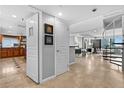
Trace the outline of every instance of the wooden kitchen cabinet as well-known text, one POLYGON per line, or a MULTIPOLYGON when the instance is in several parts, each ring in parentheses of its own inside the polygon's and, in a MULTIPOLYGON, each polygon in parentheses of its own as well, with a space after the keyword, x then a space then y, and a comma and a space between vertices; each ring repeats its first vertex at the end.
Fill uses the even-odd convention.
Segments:
POLYGON ((0 49, 0 58, 5 58, 12 57, 25 56, 26 50, 23 48, 19 48, 21 47, 17 48, 4 48, 0 49))

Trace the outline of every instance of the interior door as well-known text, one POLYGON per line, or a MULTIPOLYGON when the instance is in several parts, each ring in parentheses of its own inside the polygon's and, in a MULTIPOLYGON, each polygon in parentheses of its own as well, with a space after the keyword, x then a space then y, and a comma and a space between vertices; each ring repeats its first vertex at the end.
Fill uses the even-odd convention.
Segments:
POLYGON ((69 32, 67 31, 67 27, 61 20, 57 19, 55 21, 55 37, 56 43, 55 47, 57 48, 55 48, 56 54, 56 75, 59 75, 67 71, 68 71, 69 65, 69 32))

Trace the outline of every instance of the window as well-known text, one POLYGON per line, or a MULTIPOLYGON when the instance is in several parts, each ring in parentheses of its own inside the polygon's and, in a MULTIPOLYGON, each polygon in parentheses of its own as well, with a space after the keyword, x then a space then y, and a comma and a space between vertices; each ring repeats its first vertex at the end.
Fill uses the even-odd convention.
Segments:
POLYGON ((115 38, 114 42, 117 43, 123 43, 123 36, 115 36, 115 38))
POLYGON ((5 46, 6 48, 11 47, 15 47, 13 46, 19 44, 19 40, 17 38, 5 37, 4 37, 2 41, 2 45, 3 49, 5 46))

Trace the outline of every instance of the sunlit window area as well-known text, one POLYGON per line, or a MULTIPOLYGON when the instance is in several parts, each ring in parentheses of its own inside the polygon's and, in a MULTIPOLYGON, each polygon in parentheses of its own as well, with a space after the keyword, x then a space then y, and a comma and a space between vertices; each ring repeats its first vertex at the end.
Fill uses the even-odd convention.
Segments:
POLYGON ((2 47, 5 48, 14 47, 19 46, 19 40, 16 38, 4 37, 2 43, 2 47))

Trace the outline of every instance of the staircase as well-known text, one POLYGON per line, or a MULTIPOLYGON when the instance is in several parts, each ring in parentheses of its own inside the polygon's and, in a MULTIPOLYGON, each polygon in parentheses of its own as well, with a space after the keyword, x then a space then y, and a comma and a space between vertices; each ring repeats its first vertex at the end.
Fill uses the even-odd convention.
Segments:
POLYGON ((114 19, 113 20, 113 21, 106 26, 105 25, 103 33, 102 36, 103 34, 103 38, 106 42, 110 42, 106 45, 106 47, 103 52, 103 58, 112 64, 117 65, 117 66, 122 68, 123 71, 124 68, 124 61, 123 63, 124 59, 123 61, 124 55, 123 56, 124 46, 124 41, 123 41, 121 42, 115 42, 116 36, 122 36, 123 40, 124 40, 123 29, 124 29, 123 27, 123 23, 122 23, 124 19, 122 14, 121 16, 119 16, 114 19), (121 17, 121 21, 120 21, 122 25, 121 24, 121 28, 120 25, 118 29, 117 23, 118 25, 117 20, 119 23, 118 19, 119 21, 121 17), (119 29, 121 30, 116 30, 119 29))

